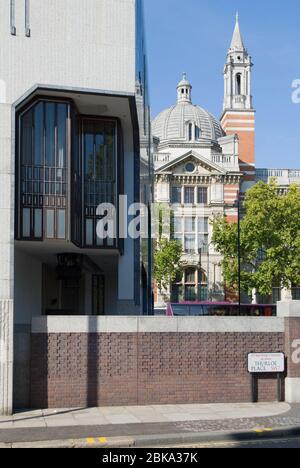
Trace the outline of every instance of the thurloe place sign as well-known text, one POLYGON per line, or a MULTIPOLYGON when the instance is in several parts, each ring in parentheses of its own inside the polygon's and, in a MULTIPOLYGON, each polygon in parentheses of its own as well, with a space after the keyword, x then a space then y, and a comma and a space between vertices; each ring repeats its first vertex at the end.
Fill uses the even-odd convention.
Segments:
POLYGON ((285 357, 284 353, 262 353, 256 354, 251 352, 248 356, 248 372, 253 374, 256 373, 283 373, 285 370, 285 357))

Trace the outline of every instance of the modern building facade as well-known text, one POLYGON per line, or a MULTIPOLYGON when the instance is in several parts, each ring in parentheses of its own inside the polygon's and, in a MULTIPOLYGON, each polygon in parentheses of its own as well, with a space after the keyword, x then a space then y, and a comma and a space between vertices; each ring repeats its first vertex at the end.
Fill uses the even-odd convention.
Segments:
POLYGON ((1 0, 0 37, 1 46, 0 97, 0 214, 1 222, 0 245, 0 413, 10 412, 13 406, 29 407, 30 365, 30 329, 32 318, 44 315, 61 316, 149 314, 151 308, 151 243, 147 240, 142 248, 139 240, 127 238, 128 207, 136 202, 152 203, 149 108, 142 0, 89 0, 85 2, 78 0, 31 0, 25 1, 1 0), (112 213, 117 223, 112 232, 105 221, 112 213), (97 229, 102 219, 103 235, 99 237, 97 229), (13 399, 13 373, 15 394, 13 399))

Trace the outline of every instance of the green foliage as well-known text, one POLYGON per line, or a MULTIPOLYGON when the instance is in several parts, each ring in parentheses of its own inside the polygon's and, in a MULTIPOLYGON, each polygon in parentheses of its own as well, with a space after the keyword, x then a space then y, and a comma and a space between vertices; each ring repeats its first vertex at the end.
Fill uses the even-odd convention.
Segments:
POLYGON ((180 242, 176 240, 169 240, 166 238, 161 238, 157 243, 156 248, 154 254, 154 276, 161 292, 163 288, 167 289, 172 282, 174 282, 177 277, 182 271, 182 266, 180 261, 182 253, 182 247, 180 242))
MULTIPOLYGON (((252 289, 256 288, 259 294, 268 295, 272 293, 272 288, 277 285, 289 288, 294 283, 300 285, 300 188, 296 185, 292 185, 286 193, 281 194, 274 180, 269 184, 260 182, 251 188, 247 193, 242 211, 243 215, 240 225, 240 248, 242 268, 241 275, 241 283, 242 289, 250 294, 252 289), (260 259, 259 253, 264 253, 260 259)), ((222 268, 225 282, 228 287, 236 287, 238 280, 238 223, 229 224, 225 217, 219 217, 212 220, 213 230, 213 241, 217 251, 223 255, 222 268)))
POLYGON ((172 238, 172 215, 168 206, 162 204, 158 206, 159 234, 159 239, 155 242, 154 261, 154 274, 159 290, 167 289, 183 270, 181 263, 182 246, 179 240, 170 240, 170 235, 172 238))

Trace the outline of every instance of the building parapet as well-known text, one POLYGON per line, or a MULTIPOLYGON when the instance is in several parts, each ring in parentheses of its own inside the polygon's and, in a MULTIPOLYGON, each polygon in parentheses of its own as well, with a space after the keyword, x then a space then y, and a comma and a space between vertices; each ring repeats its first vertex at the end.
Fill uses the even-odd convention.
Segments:
POLYGON ((267 183, 273 178, 275 178, 277 182, 280 186, 288 186, 292 183, 296 183, 300 184, 300 169, 256 169, 256 181, 263 181, 267 183))

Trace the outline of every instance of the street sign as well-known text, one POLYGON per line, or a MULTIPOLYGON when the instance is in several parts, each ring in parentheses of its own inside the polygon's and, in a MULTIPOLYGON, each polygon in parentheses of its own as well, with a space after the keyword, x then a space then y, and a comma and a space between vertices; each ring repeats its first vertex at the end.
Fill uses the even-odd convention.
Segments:
POLYGON ((285 357, 284 353, 250 353, 248 356, 248 372, 252 374, 258 373, 277 373, 277 374, 285 372, 285 357))

